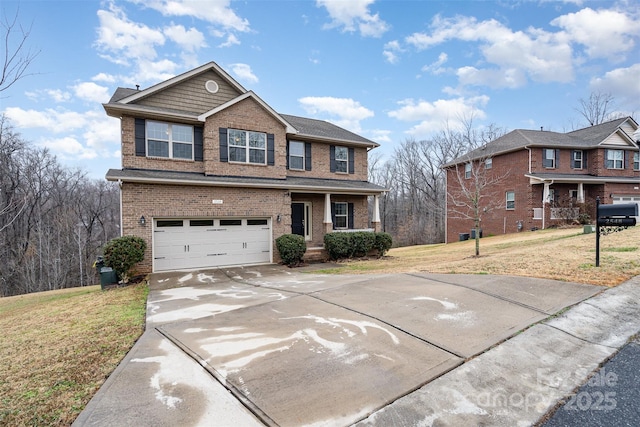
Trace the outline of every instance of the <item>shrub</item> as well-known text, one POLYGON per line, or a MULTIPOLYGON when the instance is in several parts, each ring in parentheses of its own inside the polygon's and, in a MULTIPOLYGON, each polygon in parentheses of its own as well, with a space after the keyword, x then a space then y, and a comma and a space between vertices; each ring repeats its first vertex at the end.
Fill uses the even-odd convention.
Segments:
POLYGON ((126 283, 128 280, 130 270, 136 263, 141 262, 144 258, 144 253, 146 249, 146 243, 142 238, 134 236, 122 236, 124 237, 115 238, 109 241, 104 248, 104 257, 105 265, 112 268, 121 280, 126 283))
POLYGON ((326 233, 324 239, 325 248, 331 260, 336 260, 348 258, 352 256, 353 252, 351 241, 351 233, 342 232, 326 233))
POLYGON ((376 239, 376 236, 374 232, 359 231, 352 233, 351 239, 351 243, 353 256, 358 257, 363 257, 367 255, 374 247, 376 239))
POLYGON ((384 232, 380 232, 375 234, 375 239, 374 248, 377 250, 380 257, 384 256, 387 251, 392 247, 392 238, 390 234, 384 232))
POLYGON ((306 245, 304 237, 296 234, 286 234, 276 238, 276 246, 283 262, 283 263, 289 266, 294 266, 301 263, 306 251, 306 245))

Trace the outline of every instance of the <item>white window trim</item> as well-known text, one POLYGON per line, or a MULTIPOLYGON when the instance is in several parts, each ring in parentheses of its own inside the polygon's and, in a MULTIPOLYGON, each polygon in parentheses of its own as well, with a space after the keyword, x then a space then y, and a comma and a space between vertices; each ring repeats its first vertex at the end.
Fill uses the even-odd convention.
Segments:
POLYGON ((548 169, 556 169, 556 166, 555 149, 545 149, 545 160, 552 160, 551 161, 551 166, 550 166, 545 167, 548 169), (549 153, 550 151, 552 154, 552 155, 551 159, 550 159, 547 157, 549 153))
POLYGON ((305 151, 306 147, 304 142, 296 141, 289 141, 289 170, 304 171, 305 169, 305 160, 306 155, 305 151), (302 155, 296 155, 292 154, 291 145, 294 144, 300 144, 302 147, 302 155), (291 157, 301 158, 302 160, 302 166, 303 167, 299 168, 292 167, 291 157))
POLYGON ((304 228, 303 226, 304 232, 304 237, 306 241, 312 240, 313 231, 312 212, 313 211, 311 202, 297 202, 299 203, 303 203, 303 210, 304 228))
POLYGON ((515 191, 506 191, 505 194, 505 204, 506 210, 515 210, 515 191), (509 207, 509 202, 513 202, 513 206, 511 207, 509 207), (513 195, 512 200, 510 200, 509 195, 513 195))
POLYGON ((349 227, 348 218, 349 220, 349 214, 348 203, 346 202, 335 202, 335 215, 334 215, 336 219, 336 229, 348 229, 349 227), (338 227, 337 224, 337 218, 339 217, 344 217, 345 219, 345 226, 343 227, 338 227), (338 214, 338 205, 344 205, 345 207, 345 214, 338 214))
POLYGON ((340 173, 347 174, 349 173, 349 151, 348 147, 344 146, 336 146, 335 149, 335 159, 336 173, 340 173), (341 150, 345 150, 346 154, 346 159, 338 159, 338 152, 339 148, 341 150), (340 169, 338 166, 339 163, 344 163, 345 166, 344 171, 338 169, 340 169))
POLYGON ((636 171, 640 170, 640 152, 634 152, 633 159, 633 170, 636 171))
POLYGON ((267 141, 267 134, 263 132, 250 131, 239 129, 229 128, 227 131, 228 136, 232 132, 241 132, 245 134, 246 146, 236 145, 232 144, 232 140, 230 136, 228 137, 227 142, 227 151, 228 161, 231 163, 243 164, 256 165, 267 165, 267 158, 268 154, 267 149, 268 142, 267 141), (249 138, 250 134, 260 134, 264 135, 264 148, 255 147, 251 147, 249 142, 249 138), (245 148, 245 161, 231 160, 231 148, 245 148), (264 162, 250 162, 250 150, 260 150, 264 151, 264 162))
POLYGON ((145 124, 145 135, 146 153, 150 153, 149 146, 149 141, 159 141, 168 143, 168 156, 148 155, 146 156, 152 158, 177 160, 189 161, 193 161, 195 153, 194 133, 193 126, 177 123, 172 123, 153 120, 148 120, 145 124), (155 123, 167 125, 168 132, 167 139, 150 138, 148 135, 148 127, 150 123, 155 123), (182 141, 173 141, 173 125, 187 127, 191 129, 191 141, 190 143, 182 141), (174 157, 173 153, 174 143, 185 144, 191 144, 191 158, 179 157, 174 157))
POLYGON ((572 153, 572 168, 574 169, 578 169, 582 170, 584 167, 584 151, 582 150, 574 150, 572 153), (580 167, 574 167, 579 160, 580 167), (576 156, 579 152, 580 154, 580 159, 577 159, 576 156))
POLYGON ((624 168, 624 150, 616 149, 610 149, 608 150, 607 151, 607 156, 606 161, 607 165, 606 169, 617 170, 623 170, 624 168), (623 154, 622 155, 622 159, 618 159, 611 155, 619 153, 623 154), (620 162, 620 167, 616 167, 616 162, 620 162), (612 167, 609 167, 609 162, 612 162, 612 167), (610 156, 612 157, 614 158, 610 158, 610 156))
POLYGON ((470 163, 466 163, 465 166, 464 173, 465 179, 469 179, 471 178, 472 164, 470 163))
POLYGON ((486 159, 485 160, 485 169, 492 169, 492 158, 488 158, 486 159))

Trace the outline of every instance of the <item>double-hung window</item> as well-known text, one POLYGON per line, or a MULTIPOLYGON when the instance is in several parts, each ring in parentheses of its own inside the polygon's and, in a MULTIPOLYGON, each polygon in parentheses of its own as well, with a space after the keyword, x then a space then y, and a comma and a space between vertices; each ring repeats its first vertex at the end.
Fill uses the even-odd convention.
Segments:
POLYGON ((151 157, 160 157, 180 159, 193 160, 194 136, 193 127, 191 126, 151 121, 146 121, 147 155, 151 157))
POLYGON ((623 169, 624 165, 624 150, 610 149, 606 151, 606 169, 623 169))
POLYGON ((348 203, 344 202, 336 202, 335 205, 334 221, 335 221, 334 227, 337 229, 344 229, 348 228, 348 203))
POLYGON ((572 168, 575 169, 583 169, 583 162, 584 152, 581 150, 576 150, 572 151, 572 168))
POLYGON ((556 160, 556 150, 554 149, 544 149, 543 167, 548 168, 554 169, 557 167, 556 160))
POLYGON ((633 159, 633 169, 637 171, 638 170, 640 170, 640 152, 634 152, 633 159))
POLYGON ((228 129, 228 139, 229 161, 233 162, 257 164, 266 164, 266 160, 267 138, 265 133, 239 130, 233 129, 228 129))
POLYGON ((305 145, 303 142, 293 141, 289 141, 289 168, 296 170, 305 170, 305 145))
POLYGON ((348 172, 349 152, 348 147, 339 146, 335 146, 335 158, 336 172, 346 173, 348 172))
POLYGON ((489 158, 485 159, 485 169, 487 170, 492 168, 492 158, 489 158))
POLYGON ((514 210, 515 208, 515 192, 513 191, 507 191, 506 194, 506 209, 509 210, 514 210))
POLYGON ((470 179, 471 177, 472 168, 472 164, 470 163, 466 163, 465 166, 465 179, 470 179))

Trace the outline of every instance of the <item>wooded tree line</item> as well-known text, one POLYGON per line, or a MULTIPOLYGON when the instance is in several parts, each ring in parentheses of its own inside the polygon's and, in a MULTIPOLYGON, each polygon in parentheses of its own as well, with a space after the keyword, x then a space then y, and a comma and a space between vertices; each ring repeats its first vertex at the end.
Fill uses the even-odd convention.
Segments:
POLYGON ((6 296, 92 284, 100 280, 92 265, 102 246, 109 240, 119 235, 119 198, 117 185, 106 181, 89 179, 84 171, 67 169, 46 149, 32 146, 17 133, 3 115, 0 119, 0 296, 6 296))
POLYGON ((389 159, 383 161, 380 155, 372 155, 369 162, 369 176, 371 181, 390 190, 380 198, 381 225, 383 230, 393 235, 395 244, 401 246, 444 242, 445 233, 446 185, 442 166, 456 158, 504 134, 504 130, 493 125, 483 128, 475 128, 472 118, 463 120, 455 126, 449 126, 429 139, 420 141, 409 139, 399 144, 389 159))

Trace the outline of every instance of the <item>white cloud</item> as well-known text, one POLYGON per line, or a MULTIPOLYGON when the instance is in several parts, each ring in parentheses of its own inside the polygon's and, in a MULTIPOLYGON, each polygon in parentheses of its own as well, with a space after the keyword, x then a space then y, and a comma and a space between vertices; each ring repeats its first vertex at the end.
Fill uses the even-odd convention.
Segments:
POLYGON ((483 119, 487 116, 482 109, 486 106, 489 101, 489 97, 484 95, 468 98, 460 98, 445 100, 442 99, 431 102, 422 100, 406 99, 399 102, 400 108, 389 112, 388 115, 401 121, 410 122, 420 122, 405 132, 417 138, 427 137, 434 132, 440 131, 453 122, 454 124, 465 118, 473 117, 476 119, 483 119))
POLYGON ((98 37, 95 43, 97 48, 103 53, 103 57, 117 64, 126 64, 132 59, 136 60, 141 59, 152 60, 157 57, 156 47, 165 44, 165 38, 160 30, 151 28, 143 24, 130 21, 121 9, 111 3, 110 10, 101 10, 97 12, 100 24, 97 31, 98 37))
POLYGON ((370 131, 369 130, 370 139, 376 142, 381 143, 391 143, 392 141, 391 137, 390 137, 392 132, 388 130, 375 129, 370 131))
POLYGON ((441 52, 439 55, 437 60, 430 64, 423 67, 421 71, 429 72, 435 75, 439 75, 447 71, 442 67, 448 60, 448 56, 445 52, 441 52))
POLYGON ((173 24, 164 28, 163 32, 166 36, 177 44, 183 49, 192 52, 200 48, 207 47, 203 33, 194 28, 187 29, 183 26, 173 24))
POLYGON ((592 91, 607 93, 612 94, 617 101, 624 105, 628 104, 629 108, 637 110, 640 97, 640 62, 627 68, 620 68, 609 71, 604 76, 593 78, 590 82, 590 87, 592 91))
POLYGON ((226 41, 218 45, 218 47, 224 48, 225 47, 230 47, 235 45, 239 45, 240 43, 239 39, 233 34, 229 34, 227 37, 226 41))
POLYGON ((329 24, 325 25, 325 28, 331 28, 342 27, 342 32, 352 32, 359 31, 363 37, 379 37, 391 28, 386 22, 380 19, 379 14, 370 14, 369 7, 376 0, 351 0, 347 1, 333 0, 316 0, 316 6, 325 8, 333 21, 329 24))
POLYGON ((99 82, 110 83, 115 83, 117 80, 116 76, 102 72, 98 74, 91 78, 91 80, 99 82))
POLYGON ((571 41, 584 45, 586 53, 592 58, 607 58, 614 61, 624 59, 623 54, 632 51, 635 44, 633 38, 640 36, 640 28, 636 20, 620 11, 603 9, 596 11, 590 8, 586 8, 577 12, 564 15, 552 20, 551 24, 562 28, 567 34, 571 41))
POLYGON ((494 19, 479 22, 475 17, 458 16, 451 18, 436 16, 432 20, 430 33, 414 33, 406 38, 405 42, 419 50, 424 50, 452 40, 480 43, 480 50, 486 63, 496 65, 484 69, 468 66, 460 68, 458 72, 462 84, 486 85, 494 88, 505 87, 519 87, 525 84, 528 79, 539 82, 571 82, 574 76, 572 52, 567 36, 561 32, 556 34, 534 28, 530 28, 525 31, 513 31, 494 19))
POLYGON ((235 75, 239 80, 249 83, 254 83, 252 84, 258 83, 259 80, 257 76, 252 72, 251 68, 248 64, 236 63, 229 66, 231 73, 235 75))
POLYGON ((95 83, 91 82, 82 82, 72 87, 73 90, 76 96, 81 99, 86 101, 99 103, 103 103, 108 101, 110 97, 109 91, 107 87, 101 86, 95 83))
POLYGON ((396 40, 385 43, 383 51, 383 54, 387 62, 394 64, 398 62, 399 58, 398 54, 404 51, 403 50, 400 45, 400 43, 396 40))
POLYGON ((66 136, 68 137, 56 138, 46 138, 37 143, 39 146, 48 148, 55 155, 64 159, 84 159, 84 160, 97 158, 98 154, 93 150, 84 146, 74 137, 66 136))
POLYGON ((347 98, 323 97, 303 97, 298 100, 307 113, 316 116, 329 116, 327 120, 340 126, 355 132, 361 131, 360 121, 374 116, 374 112, 368 109, 355 100, 347 98))
POLYGON ((140 4, 158 11, 165 16, 184 16, 196 18, 224 28, 230 30, 245 32, 250 31, 250 25, 248 20, 240 17, 230 8, 231 0, 220 0, 204 2, 200 0, 129 0, 135 3, 140 4))

